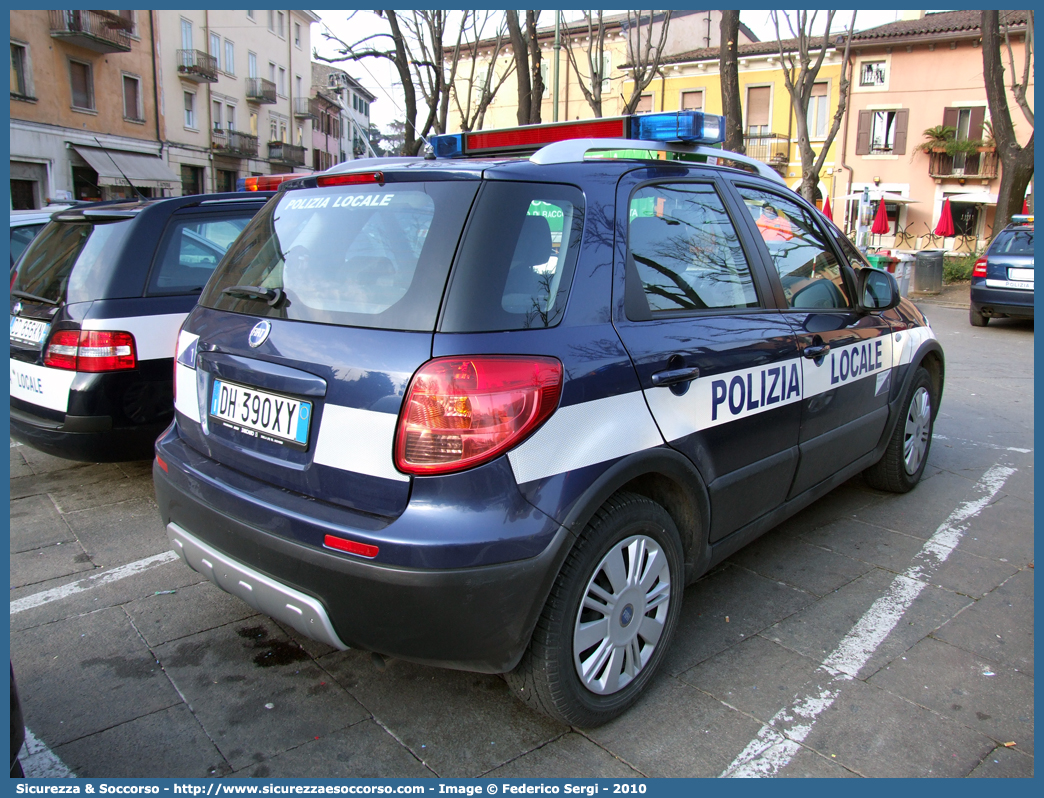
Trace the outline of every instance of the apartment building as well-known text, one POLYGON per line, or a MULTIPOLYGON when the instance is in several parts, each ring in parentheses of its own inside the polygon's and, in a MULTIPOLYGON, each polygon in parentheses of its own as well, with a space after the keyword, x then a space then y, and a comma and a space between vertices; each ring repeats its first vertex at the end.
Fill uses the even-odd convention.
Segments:
MULTIPOLYGON (((360 82, 344 70, 325 63, 313 62, 312 67, 313 90, 327 99, 336 101, 340 110, 340 161, 373 156, 368 147, 371 105, 377 97, 363 87, 360 82)), ((330 139, 316 141, 316 148, 321 150, 330 139)))
MULTIPOLYGON (((797 47, 795 38, 782 41, 749 42, 738 45, 738 70, 746 154, 771 165, 795 191, 801 183, 802 169, 797 143, 796 110, 786 87, 779 46, 787 55, 794 53, 797 47)), ((700 110, 714 114, 722 114, 719 47, 715 45, 665 57, 661 75, 647 88, 644 110, 651 111, 700 110)), ((833 39, 827 49, 813 89, 807 119, 812 149, 818 154, 824 145, 840 100, 840 81, 844 52, 843 39, 833 39)), ((838 161, 840 130, 829 148, 817 188, 816 203, 821 205, 824 197, 834 195, 836 186, 843 182, 838 161)), ((813 58, 820 48, 812 47, 813 58)))
MULTIPOLYGON (((630 94, 626 74, 620 69, 628 60, 628 40, 634 46, 644 46, 651 23, 655 35, 663 19, 661 12, 655 12, 651 22, 647 12, 642 12, 641 25, 631 28, 626 14, 607 15, 603 20, 605 30, 601 92, 603 117, 619 115, 630 94)), ((589 51, 592 47, 586 21, 573 21, 562 25, 560 33, 558 120, 591 119, 594 114, 580 87, 581 81, 590 84, 589 51), (571 48, 580 72, 573 68, 567 52, 571 48)), ((492 69, 496 84, 512 62, 510 42, 505 37, 498 54, 494 39, 486 39, 462 53, 456 74, 456 85, 465 114, 469 115, 468 90, 471 77, 471 102, 473 107, 484 78, 492 69)), ((720 41, 721 12, 708 10, 677 10, 672 12, 664 51, 668 55, 692 51, 694 44, 717 51, 720 41)), ((545 90, 542 98, 541 117, 545 123, 555 119, 553 87, 555 26, 553 11, 541 14, 538 35, 541 52, 541 72, 545 90)), ((477 129, 493 129, 517 125, 517 80, 513 71, 496 93, 477 129)), ((652 85, 641 99, 638 112, 656 110, 663 104, 662 90, 652 85)), ((462 129, 462 114, 452 102, 447 133, 462 129)), ((756 36, 741 23, 739 40, 743 43, 757 41, 756 36)))
POLYGON ((11 76, 10 129, 11 207, 17 209, 40 208, 50 199, 111 199, 136 195, 161 196, 179 186, 178 178, 167 166, 163 151, 164 120, 156 89, 154 66, 156 35, 151 14, 146 11, 97 11, 11 10, 10 17, 11 76))
POLYGON ((158 44, 157 81, 166 121, 165 147, 170 167, 179 176, 180 194, 235 190, 237 179, 253 175, 311 171, 309 153, 312 136, 312 110, 310 102, 311 25, 320 19, 309 10, 167 10, 155 11, 158 44))
MULTIPOLYGON (((981 44, 980 10, 962 10, 936 13, 904 12, 902 20, 855 33, 852 44, 853 78, 842 160, 852 177, 842 194, 852 194, 869 187, 873 196, 885 192, 901 200, 885 203, 892 230, 874 243, 899 249, 937 248, 973 252, 991 237, 1000 169, 990 136, 981 44), (931 237, 948 198, 957 235, 940 241, 931 237), (924 133, 941 125, 954 129, 956 146, 934 146, 924 133)), ((1021 78, 1025 42, 1027 11, 1001 11, 1008 23, 1016 70, 1021 78)), ((1018 141, 1024 145, 1033 133, 1008 91, 1009 105, 1018 141)), ((1001 48, 1007 84, 1011 79, 1007 48, 1001 48)), ((853 202, 847 214, 849 228, 854 224, 855 210, 853 202)), ((1032 74, 1027 96, 1033 104, 1032 74)))

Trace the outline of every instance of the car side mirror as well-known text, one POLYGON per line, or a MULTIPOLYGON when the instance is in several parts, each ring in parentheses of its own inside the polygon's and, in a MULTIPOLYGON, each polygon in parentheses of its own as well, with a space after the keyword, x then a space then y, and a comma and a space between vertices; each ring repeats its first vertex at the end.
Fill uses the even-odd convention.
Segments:
POLYGON ((857 272, 857 279, 858 289, 857 293, 859 310, 866 312, 881 312, 895 307, 899 304, 901 297, 898 285, 893 275, 885 271, 872 268, 859 268, 857 272))

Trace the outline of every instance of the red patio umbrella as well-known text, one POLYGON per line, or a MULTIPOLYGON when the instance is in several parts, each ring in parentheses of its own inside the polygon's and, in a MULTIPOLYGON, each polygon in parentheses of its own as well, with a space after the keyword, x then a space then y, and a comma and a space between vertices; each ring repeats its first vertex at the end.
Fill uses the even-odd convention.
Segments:
POLYGON ((833 221, 832 210, 830 202, 829 194, 824 199, 824 205, 823 203, 822 213, 831 221, 833 221))
POLYGON ((942 207, 940 219, 934 231, 935 235, 945 238, 954 236, 955 232, 950 205, 950 199, 946 198, 942 207))
POLYGON ((888 219, 884 200, 882 199, 879 203, 877 212, 870 233, 877 235, 888 234, 890 230, 890 225, 888 219))
POLYGON ((1029 213, 1028 206, 1028 202, 1024 197, 1024 200, 1021 213, 1024 215, 1028 215, 1029 213))

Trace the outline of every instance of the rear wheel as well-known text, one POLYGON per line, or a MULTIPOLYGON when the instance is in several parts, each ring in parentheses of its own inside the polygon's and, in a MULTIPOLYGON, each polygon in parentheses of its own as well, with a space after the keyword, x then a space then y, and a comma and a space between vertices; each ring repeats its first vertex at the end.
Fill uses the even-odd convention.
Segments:
POLYGON ((516 696, 535 710, 569 725, 593 727, 611 720, 636 701, 662 660, 678 620, 683 588, 683 553, 677 529, 666 509, 649 499, 635 494, 623 493, 611 497, 592 519, 568 557, 552 589, 529 646, 517 668, 505 677, 516 696))
POLYGON ((904 398, 904 414, 898 421, 885 453, 881 460, 863 473, 872 487, 892 492, 903 493, 912 490, 922 476, 929 455, 934 418, 931 377, 923 367, 918 367, 904 398))
POLYGON ((990 318, 988 317, 972 306, 969 310, 969 320, 972 327, 987 327, 990 318))

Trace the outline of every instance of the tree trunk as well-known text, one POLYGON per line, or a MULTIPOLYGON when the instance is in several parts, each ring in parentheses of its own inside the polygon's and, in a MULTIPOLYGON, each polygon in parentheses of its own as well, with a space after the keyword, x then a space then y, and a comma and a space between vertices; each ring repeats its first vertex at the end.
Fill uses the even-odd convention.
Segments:
POLYGON ((541 123, 542 98, 544 93, 544 86, 541 71, 541 52, 537 28, 538 10, 527 10, 526 15, 531 77, 530 84, 531 88, 529 100, 529 114, 528 123, 537 124, 541 123))
POLYGON ((738 76, 738 54, 739 10, 726 10, 722 12, 720 27, 720 51, 719 62, 721 78, 721 90, 723 114, 725 119, 725 134, 723 149, 742 154, 746 152, 743 135, 741 99, 738 76))
POLYGON ((405 115, 404 138, 400 154, 407 156, 415 156, 419 151, 422 141, 417 137, 416 122, 417 112, 416 93, 408 59, 405 48, 403 35, 399 27, 398 20, 394 11, 385 11, 395 46, 395 54, 394 63, 403 87, 405 115))
POLYGON ((520 27, 517 11, 510 10, 506 11, 506 20, 512 47, 512 52, 516 65, 517 95, 518 100, 517 113, 517 121, 519 125, 528 124, 531 114, 531 103, 532 87, 529 68, 528 48, 520 27))
MULTIPOLYGON (((1001 60, 1002 39, 999 27, 999 14, 997 10, 983 10, 981 18, 982 46, 985 87, 998 158, 1001 164, 1001 176, 993 232, 997 233, 1009 223, 1012 214, 1020 212, 1026 189, 1033 174, 1034 137, 1032 133, 1026 147, 1021 147, 1016 139, 1008 105, 1004 82, 1004 70, 1001 60)), ((1032 40, 1028 38, 1025 46, 1030 47, 1032 40)))

